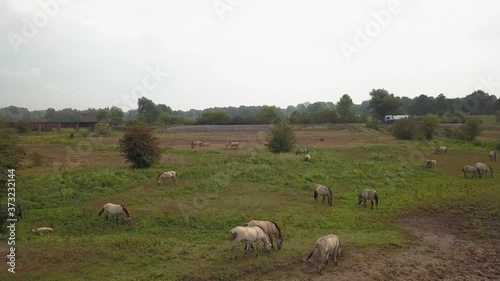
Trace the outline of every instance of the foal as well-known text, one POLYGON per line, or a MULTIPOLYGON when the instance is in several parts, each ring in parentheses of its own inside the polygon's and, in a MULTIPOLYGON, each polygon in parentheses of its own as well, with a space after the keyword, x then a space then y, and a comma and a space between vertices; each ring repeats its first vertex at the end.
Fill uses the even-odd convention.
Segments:
MULTIPOLYGON (((238 226, 230 230, 230 237, 233 242, 233 245, 231 249, 230 262, 232 262, 233 256, 237 258, 235 252, 239 243, 241 242, 252 247, 254 242, 256 244, 254 249, 255 251, 256 257, 258 257, 258 242, 262 240, 264 242, 264 246, 267 251, 271 251, 271 245, 267 235, 261 227, 257 226, 238 226)), ((244 254, 246 254, 249 248, 245 247, 246 248, 244 254)))

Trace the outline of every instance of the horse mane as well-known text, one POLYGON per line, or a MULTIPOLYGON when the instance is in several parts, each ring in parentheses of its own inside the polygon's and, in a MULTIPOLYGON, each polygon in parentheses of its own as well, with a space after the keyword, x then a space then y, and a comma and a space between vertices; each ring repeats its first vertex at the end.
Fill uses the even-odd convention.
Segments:
POLYGON ((318 193, 315 189, 314 194, 314 199, 317 199, 318 195, 318 193))
POLYGON ((375 200, 377 205, 378 205, 379 197, 378 199, 378 194, 376 191, 374 195, 374 200, 375 200))
POLYGON ((491 173, 493 173, 492 168, 490 165, 486 164, 489 168, 491 173))
POLYGON ((157 178, 157 183, 160 179, 160 177, 163 173, 162 171, 157 178))
POLYGON ((330 197, 332 200, 333 198, 333 197, 331 189, 328 187, 327 187, 329 191, 330 197))
POLYGON ((235 240, 237 238, 237 234, 239 233, 236 232, 232 232, 231 235, 230 239, 233 240, 235 240))
POLYGON ((272 225, 273 223, 277 229, 279 234, 278 234, 280 239, 282 239, 282 234, 280 229, 277 223, 273 221, 271 221, 272 225))
POLYGON ((265 235, 268 240, 269 240, 269 237, 265 231, 261 226, 257 225, 254 225, 257 227, 261 229, 265 235))
POLYGON ((98 215, 99 216, 101 216, 104 211, 104 206, 100 211, 98 215))
POLYGON ((124 212, 125 212, 128 217, 131 217, 131 215, 129 211, 122 205, 120 206, 122 207, 124 212))

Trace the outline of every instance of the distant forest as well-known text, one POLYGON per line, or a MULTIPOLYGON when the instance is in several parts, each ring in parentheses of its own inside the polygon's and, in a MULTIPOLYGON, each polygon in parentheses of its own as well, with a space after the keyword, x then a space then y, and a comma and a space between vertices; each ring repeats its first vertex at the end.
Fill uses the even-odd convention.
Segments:
POLYGON ((307 102, 285 108, 264 105, 260 106, 221 107, 209 108, 202 110, 192 109, 188 111, 174 110, 164 104, 156 104, 151 100, 144 97, 138 99, 137 109, 124 112, 118 107, 80 110, 68 108, 59 110, 51 109, 30 111, 25 108, 14 106, 5 107, 0 109, 0 118, 7 122, 27 121, 32 122, 79 122, 81 114, 95 114, 97 120, 111 122, 115 125, 121 125, 125 123, 130 125, 139 124, 173 125, 178 124, 268 124, 277 120, 285 119, 294 124, 354 122, 365 122, 371 119, 378 120, 389 114, 404 114, 420 116, 428 114, 435 114, 440 116, 449 123, 462 123, 466 115, 489 115, 500 114, 500 99, 481 90, 477 90, 463 98, 448 98, 442 94, 435 97, 423 95, 413 98, 395 96, 384 89, 373 89, 370 93, 371 99, 355 105, 348 94, 343 95, 337 103, 320 101, 312 103, 307 102))

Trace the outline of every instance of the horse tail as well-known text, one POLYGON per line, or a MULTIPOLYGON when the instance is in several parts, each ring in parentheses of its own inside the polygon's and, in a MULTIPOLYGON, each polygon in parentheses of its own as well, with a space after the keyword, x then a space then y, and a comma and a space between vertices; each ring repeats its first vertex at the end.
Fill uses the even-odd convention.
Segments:
POLYGON ((487 165, 489 167, 492 178, 493 176, 493 171, 491 166, 487 165))
POLYGON ((230 238, 232 241, 236 239, 238 234, 236 233, 238 232, 230 232, 231 236, 230 238))
POLYGON ((375 202, 378 207, 378 205, 379 200, 378 193, 375 192, 374 197, 375 202))
POLYGON ((104 206, 100 211, 98 215, 99 216, 101 216, 104 211, 104 206))
POLYGON ((120 205, 127 216, 130 218, 131 216, 130 212, 122 205, 120 205))
POLYGON ((315 189, 314 194, 314 199, 316 200, 318 196, 318 193, 315 189))
POLYGON ((327 187, 329 192, 330 198, 333 199, 332 197, 333 197, 331 189, 328 187, 327 187))
POLYGON ((162 171, 162 174, 161 172, 157 178, 157 183, 159 183, 161 175, 164 173, 162 171))
POLYGON ((311 258, 313 254, 318 247, 319 244, 316 244, 315 247, 308 256, 306 260, 307 261, 311 258))

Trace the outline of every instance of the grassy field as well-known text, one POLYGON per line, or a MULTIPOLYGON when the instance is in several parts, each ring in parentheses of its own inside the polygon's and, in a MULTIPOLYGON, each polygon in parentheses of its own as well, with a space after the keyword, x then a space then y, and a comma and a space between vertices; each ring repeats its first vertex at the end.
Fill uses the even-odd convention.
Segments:
POLYGON ((170 133, 166 131, 158 135, 163 148, 161 163, 150 169, 130 170, 117 152, 116 145, 119 135, 107 137, 86 137, 78 132, 73 139, 68 139, 69 131, 27 135, 20 138, 29 155, 37 151, 45 161, 38 167, 27 159, 17 171, 17 199, 25 208, 25 218, 18 224, 16 241, 17 251, 17 274, 8 276, 5 269, 0 272, 0 279, 17 280, 167 280, 206 278, 217 280, 235 280, 242 272, 257 271, 261 281, 276 274, 282 266, 301 259, 309 253, 318 237, 334 232, 338 233, 346 250, 370 251, 394 244, 408 243, 412 237, 394 225, 394 220, 420 212, 449 212, 466 214, 469 219, 462 223, 479 237, 500 237, 495 231, 500 213, 500 197, 497 178, 464 179, 461 170, 462 165, 485 161, 498 171, 500 162, 488 162, 487 154, 500 138, 500 131, 495 128, 488 130, 488 138, 474 144, 441 139, 430 142, 398 141, 385 134, 356 125, 305 129, 297 130, 298 144, 309 149, 313 162, 305 162, 293 153, 274 155, 265 150, 262 141, 265 131, 170 133), (262 253, 258 259, 251 255, 244 257, 240 254, 236 261, 229 263, 229 229, 253 219, 274 220, 280 225, 284 237, 283 250, 271 253, 262 253), (134 223, 132 228, 107 222, 96 214, 108 202, 123 204, 131 211, 134 223), (357 196, 364 187, 376 188, 380 196, 379 208, 373 210, 357 205, 357 196), (331 187, 334 195, 333 208, 313 200, 313 186, 317 183, 331 187), (156 186, 156 176, 164 170, 177 170, 178 183, 156 186), (189 143, 195 139, 208 140, 213 144, 210 149, 189 149, 189 143), (222 145, 229 140, 243 140, 241 150, 225 150, 222 145), (55 232, 43 235, 32 233, 31 228, 51 225, 55 232), (435 147, 444 144, 449 146, 448 155, 434 155, 435 147), (425 159, 437 159, 437 168, 429 169, 424 166, 425 159))

